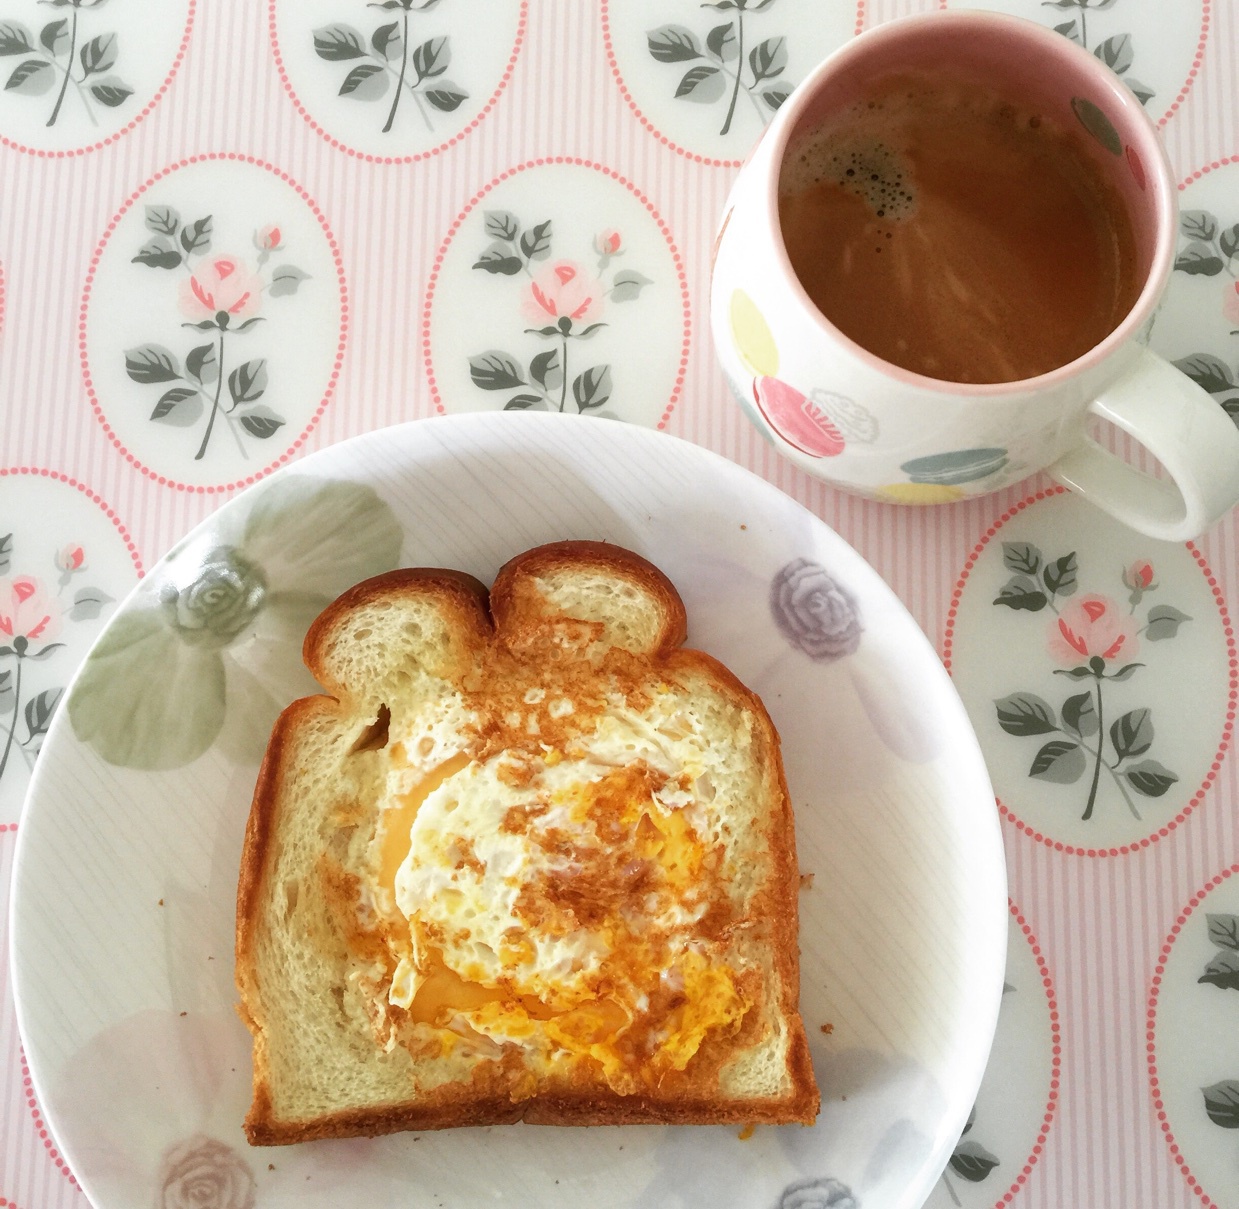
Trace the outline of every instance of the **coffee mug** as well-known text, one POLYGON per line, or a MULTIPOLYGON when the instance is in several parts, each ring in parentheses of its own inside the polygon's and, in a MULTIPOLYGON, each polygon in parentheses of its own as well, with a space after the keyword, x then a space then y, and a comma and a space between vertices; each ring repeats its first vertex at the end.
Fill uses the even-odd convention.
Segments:
MULTIPOLYGON (((862 33, 816 68, 783 104, 734 182, 716 238, 712 264, 711 321, 717 355, 740 405, 774 447, 810 473, 850 492, 899 504, 934 504, 987 494, 1042 470, 1131 527, 1155 538, 1180 541, 1197 536, 1239 502, 1239 428, 1204 390, 1145 346, 1174 264, 1178 196, 1156 131, 1135 96, 1101 61, 1060 35, 1024 19, 985 12, 956 11, 904 18, 862 33), (864 256, 900 246, 887 232, 933 247, 935 236, 896 225, 921 208, 915 177, 868 110, 916 107, 919 89, 949 93, 963 82, 965 95, 1002 98, 988 118, 974 104, 959 122, 1002 121, 996 139, 1053 134, 1080 161, 1069 169, 1094 181, 1118 229, 1114 271, 1129 278, 1130 291, 1113 316, 1065 361, 1010 380, 953 380, 896 364, 892 350, 909 344, 897 331, 881 331, 885 305, 840 246, 843 218, 864 203, 864 256), (842 208, 828 211, 820 235, 823 256, 844 256, 850 273, 834 299, 836 323, 825 316, 794 269, 780 214, 780 188, 813 153, 840 174, 825 186, 842 208), (1089 427, 1099 419, 1119 427, 1156 458, 1163 472, 1148 474, 1102 447, 1089 427), (881 356, 854 337, 887 341, 881 356), (874 102, 872 91, 883 78, 894 81, 874 102)), ((904 257, 902 286, 938 298, 938 324, 948 335, 957 307, 943 301, 942 275, 904 257)), ((1084 316, 1099 313, 1090 298, 1078 295, 1105 277, 1073 252, 1062 254, 1077 283, 1063 297, 1084 316)), ((1032 350, 1051 339, 1034 324, 1019 335, 1032 350)), ((804 273, 814 245, 793 247, 804 273)), ((960 336, 976 334, 970 319, 958 319, 960 336)), ((1039 168, 1027 176, 1040 187, 1045 173, 1039 168)), ((783 205, 800 204, 785 187, 783 205)))

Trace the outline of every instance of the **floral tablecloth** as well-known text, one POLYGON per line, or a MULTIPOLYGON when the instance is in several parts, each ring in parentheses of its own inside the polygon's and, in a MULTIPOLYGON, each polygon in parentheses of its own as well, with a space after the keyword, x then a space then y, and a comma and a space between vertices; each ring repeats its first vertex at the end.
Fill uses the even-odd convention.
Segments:
MULTIPOLYGON (((998 1036, 972 1119, 929 1203, 1038 1209, 1239 1207, 1239 783, 1231 747, 1239 674, 1229 603, 1239 589, 1239 516, 1183 546, 1140 539, 1039 478, 980 501, 908 510, 840 495, 782 462, 742 418, 714 362, 706 323, 710 245, 731 179, 762 126, 817 60, 865 28, 935 4, 880 0, 172 0, 0 0, 0 884, 8 885, 25 788, 68 679, 124 594, 178 537, 226 498, 306 452, 394 422, 440 413, 508 407, 562 410, 665 429, 754 469, 825 519, 885 577, 939 648, 969 710, 991 769, 1008 849, 1010 955, 998 1036)), ((1239 421, 1239 26, 1236 0, 1005 0, 997 5, 1077 39, 1123 77, 1162 129, 1182 195, 1177 269, 1151 340, 1239 421)), ((42 1118, 19 1042, 0 934, 0 1206, 39 1209, 87 1204, 42 1118)), ((242 1207, 247 1192, 211 1155, 187 1154, 164 1203, 242 1207)), ((788 1206, 860 1205, 845 1186, 790 1189, 788 1206)))

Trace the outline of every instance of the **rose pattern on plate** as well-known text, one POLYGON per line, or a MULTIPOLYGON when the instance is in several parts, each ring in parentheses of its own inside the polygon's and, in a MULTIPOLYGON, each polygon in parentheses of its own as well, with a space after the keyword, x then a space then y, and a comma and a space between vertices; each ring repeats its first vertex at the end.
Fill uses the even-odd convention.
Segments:
POLYGON ((550 218, 525 225, 514 213, 504 210, 484 211, 484 230, 489 242, 471 267, 499 278, 520 279, 517 302, 525 336, 536 337, 544 347, 527 361, 499 348, 468 357, 470 377, 474 385, 485 391, 519 391, 505 399, 504 410, 548 410, 565 412, 570 402, 578 414, 599 410, 611 400, 615 389, 610 363, 594 364, 578 370, 578 357, 587 354, 582 345, 609 324, 602 319, 612 305, 636 301, 652 280, 634 269, 612 266, 627 253, 621 233, 613 228, 601 228, 593 239, 593 261, 553 259, 553 230, 550 218))
POLYGON ((65 623, 97 619, 114 598, 85 580, 89 570, 85 548, 74 542, 57 551, 51 561, 56 572, 55 585, 30 573, 12 574, 15 555, 14 534, 0 535, 0 782, 11 760, 21 759, 31 771, 65 689, 61 684, 30 694, 28 676, 29 665, 54 660, 66 644, 56 641, 65 623))
POLYGON ((105 631, 89 655, 67 704, 74 733, 110 764, 146 770, 179 768, 198 758, 216 741, 239 761, 259 758, 276 715, 291 699, 316 690, 300 662, 301 642, 310 623, 332 599, 356 582, 396 566, 403 534, 388 506, 368 486, 295 476, 273 481, 257 493, 244 520, 222 519, 209 544, 199 550, 180 547, 142 585, 142 607, 127 612, 105 631))
POLYGON ((452 60, 449 35, 430 36, 417 42, 420 17, 438 7, 440 0, 384 0, 367 6, 382 10, 381 18, 398 13, 396 20, 384 21, 366 32, 344 23, 335 23, 312 30, 314 53, 326 62, 351 64, 340 85, 337 95, 359 102, 383 102, 386 116, 381 129, 384 135, 392 131, 402 102, 406 97, 415 106, 427 131, 434 131, 434 112, 454 112, 470 94, 445 76, 452 60))
MULTIPOLYGON (((1230 337, 1239 337, 1239 270, 1234 263, 1239 251, 1239 222, 1226 226, 1209 209, 1189 209, 1180 214, 1180 245, 1174 266, 1175 272, 1194 277, 1221 279, 1219 312, 1230 337)), ((1239 426, 1239 373, 1233 342, 1218 355, 1214 352, 1198 351, 1174 360, 1174 364, 1192 380, 1213 396, 1235 423, 1239 426)))
POLYGON ((41 4, 70 11, 65 16, 58 16, 42 25, 36 38, 30 28, 15 20, 0 21, 0 57, 19 58, 3 86, 6 93, 33 97, 54 96, 46 122, 48 128, 58 124, 71 84, 76 105, 92 127, 99 125, 95 104, 113 108, 124 106, 135 90, 113 71, 120 57, 119 36, 96 18, 95 12, 109 0, 36 0, 41 4))
POLYGON ((820 1177, 797 1181, 787 1186, 777 1202, 776 1209, 862 1209, 861 1203, 854 1195, 848 1186, 833 1177, 820 1177))
POLYGON ((148 418, 152 422, 178 428, 194 428, 206 417, 193 459, 199 462, 206 456, 217 421, 222 418, 242 457, 248 458, 246 439, 268 440, 286 423, 283 417, 260 401, 269 384, 266 358, 250 358, 228 369, 234 340, 264 322, 264 300, 295 295, 309 275, 283 258, 267 267, 272 258, 286 252, 279 227, 270 223, 253 232, 254 264, 230 252, 212 252, 213 216, 209 214, 186 221, 173 206, 147 204, 145 225, 150 236, 133 257, 133 262, 164 273, 186 272, 177 282, 176 304, 185 321, 180 326, 212 336, 184 352, 184 364, 176 353, 159 343, 148 343, 124 350, 125 372, 134 383, 164 387, 148 418))
POLYGON ((746 19, 770 9, 776 0, 720 0, 699 7, 716 10, 722 18, 702 34, 680 24, 665 24, 646 33, 647 51, 656 62, 680 67, 690 64, 680 77, 674 93, 676 99, 704 105, 726 105, 719 132, 720 136, 728 135, 736 116, 738 100, 742 92, 762 129, 791 93, 796 85, 784 76, 789 59, 784 35, 766 37, 750 47, 754 35, 751 23, 746 31, 746 19))
POLYGON ((1080 585, 1075 551, 1051 559, 1030 542, 1004 541, 1003 562, 1012 575, 992 603, 997 606, 1036 614, 1048 609, 1053 616, 1046 629, 1046 653, 1058 666, 1053 673, 1078 684, 1091 680, 1086 690, 1068 695, 1058 711, 1040 695, 1016 691, 993 702, 1000 727, 1008 735, 1046 739, 1033 760, 1027 776, 1043 782, 1066 786, 1087 778, 1089 786, 1080 819, 1092 819, 1098 801, 1102 770, 1134 818, 1142 819, 1136 797, 1160 798, 1180 777, 1148 755, 1155 742, 1153 711, 1146 707, 1130 708, 1112 721, 1106 709, 1113 685, 1130 681, 1145 664, 1136 661, 1142 643, 1170 641, 1191 618, 1171 604, 1156 604, 1138 617, 1145 595, 1159 589, 1151 562, 1141 558, 1122 571, 1121 580, 1127 591, 1126 608, 1110 596, 1090 592, 1073 599, 1080 585))
POLYGON ((196 1135, 170 1148, 163 1157, 155 1202, 156 1209, 254 1209, 257 1202, 256 1183, 251 1168, 233 1148, 218 1140, 204 1135, 196 1135))
POLYGON ((772 579, 770 595, 771 614, 779 630, 790 644, 818 662, 830 662, 854 653, 859 648, 863 627, 855 599, 850 591, 838 582, 819 564, 804 558, 797 558, 783 566, 772 579))

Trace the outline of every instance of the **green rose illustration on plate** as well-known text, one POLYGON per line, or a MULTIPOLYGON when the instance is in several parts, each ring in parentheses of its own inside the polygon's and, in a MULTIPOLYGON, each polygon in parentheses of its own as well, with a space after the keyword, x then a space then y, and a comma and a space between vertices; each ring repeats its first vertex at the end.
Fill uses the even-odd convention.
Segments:
POLYGON ((110 764, 145 770, 168 770, 193 762, 214 743, 239 763, 260 759, 276 716, 291 700, 318 690, 299 658, 306 628, 329 602, 354 583, 397 566, 403 533, 389 507, 366 485, 297 476, 274 480, 256 491, 247 513, 224 512, 208 539, 192 538, 169 555, 91 650, 70 697, 67 710, 75 734, 110 764))

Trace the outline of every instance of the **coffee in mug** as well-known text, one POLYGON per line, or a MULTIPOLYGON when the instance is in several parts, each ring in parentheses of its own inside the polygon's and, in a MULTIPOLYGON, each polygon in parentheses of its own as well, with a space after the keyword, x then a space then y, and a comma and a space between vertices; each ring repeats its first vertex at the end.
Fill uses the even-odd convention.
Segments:
POLYGON ((1034 378, 1072 362, 1103 341, 1133 309, 1143 285, 1132 219, 1121 196, 1097 166, 1084 142, 1091 137, 1076 119, 1064 126, 1047 108, 1001 91, 948 63, 940 68, 898 71, 869 81, 863 93, 807 130, 798 130, 785 155, 779 180, 778 219, 790 265, 815 307, 842 333, 884 361, 929 378, 960 383, 1002 383, 1034 378))
POLYGON ((1042 470, 1126 523, 1157 539, 1181 541, 1198 535, 1239 502, 1239 430, 1211 396, 1147 347, 1150 326, 1173 267, 1178 235, 1177 190, 1156 129, 1135 96, 1099 58, 1036 22, 986 11, 950 10, 903 18, 864 31, 811 71, 780 108, 737 176, 720 218, 712 268, 711 329, 719 363, 742 410, 781 454, 826 482, 875 499, 903 504, 940 504, 997 491, 1042 470), (1148 449, 1165 473, 1151 476, 1097 442, 1092 425, 1113 425, 1148 449))

